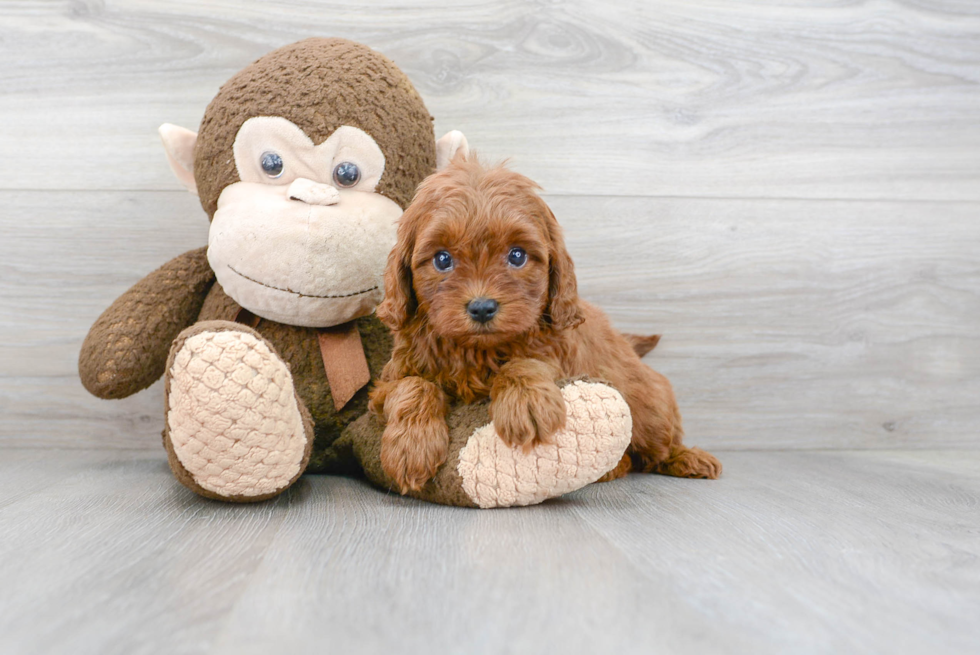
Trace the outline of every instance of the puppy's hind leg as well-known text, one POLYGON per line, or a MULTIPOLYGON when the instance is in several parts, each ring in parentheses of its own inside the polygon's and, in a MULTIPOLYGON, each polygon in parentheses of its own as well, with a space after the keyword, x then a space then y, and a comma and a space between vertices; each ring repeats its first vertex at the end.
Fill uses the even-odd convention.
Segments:
POLYGON ((711 454, 696 447, 689 448, 681 444, 672 445, 669 458, 658 466, 653 472, 676 477, 711 479, 716 479, 721 476, 722 466, 719 460, 711 454))
POLYGON ((633 437, 630 448, 635 470, 677 477, 715 479, 721 475, 722 465, 713 455, 697 448, 688 448, 682 443, 683 433, 680 414, 671 385, 665 377, 638 361, 625 396, 632 412, 633 424, 633 437))

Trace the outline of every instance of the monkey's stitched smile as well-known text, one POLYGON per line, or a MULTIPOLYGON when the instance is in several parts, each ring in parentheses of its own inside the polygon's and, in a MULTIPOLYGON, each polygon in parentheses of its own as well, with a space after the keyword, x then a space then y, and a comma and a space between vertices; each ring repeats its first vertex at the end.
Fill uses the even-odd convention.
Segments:
POLYGON ((278 287, 268 284, 250 277, 238 271, 229 264, 226 266, 233 272, 243 278, 252 282, 271 289, 288 293, 293 294, 299 297, 327 299, 338 298, 347 298, 371 292, 380 289, 378 285, 364 290, 345 294, 327 295, 323 295, 309 294, 295 291, 291 289, 278 287))

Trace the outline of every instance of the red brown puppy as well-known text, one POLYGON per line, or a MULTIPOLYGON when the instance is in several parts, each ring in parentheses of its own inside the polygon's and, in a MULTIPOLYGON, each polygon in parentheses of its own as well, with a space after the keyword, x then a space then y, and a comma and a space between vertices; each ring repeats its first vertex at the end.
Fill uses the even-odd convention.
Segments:
POLYGON ((718 478, 723 467, 710 453, 683 445, 681 419, 672 387, 665 377, 643 364, 636 351, 644 349, 614 329, 602 312, 578 297, 573 264, 564 244, 560 226, 530 179, 502 167, 485 168, 474 159, 457 158, 444 170, 427 178, 399 222, 397 244, 389 255, 385 276, 386 295, 376 314, 394 332, 394 352, 371 396, 371 408, 385 423, 380 460, 385 470, 403 490, 419 490, 445 460, 449 441, 445 417, 450 400, 468 402, 489 397, 491 415, 499 436, 514 447, 549 441, 564 425, 566 408, 556 380, 584 376, 606 380, 622 393, 632 412, 633 430, 631 445, 619 466, 603 479, 614 479, 634 470, 691 478, 718 478))

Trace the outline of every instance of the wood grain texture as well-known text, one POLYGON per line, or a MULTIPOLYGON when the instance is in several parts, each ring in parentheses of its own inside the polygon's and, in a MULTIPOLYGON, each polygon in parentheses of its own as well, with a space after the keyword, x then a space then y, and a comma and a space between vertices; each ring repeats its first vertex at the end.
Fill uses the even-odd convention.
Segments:
POLYGON ((81 343, 91 324, 114 299, 140 278, 177 255, 207 243, 207 220, 196 198, 187 193, 0 192, 0 365, 0 442, 6 445, 52 444, 61 447, 130 447, 159 448, 163 421, 163 396, 161 383, 131 398, 117 401, 98 401, 84 390, 78 377, 77 364, 81 343))
POLYGON ((200 499, 177 485, 159 454, 116 452, 57 453, 6 449, 0 469, 0 651, 28 655, 67 652, 106 655, 118 653, 499 653, 693 652, 704 653, 972 653, 980 636, 980 546, 975 513, 980 503, 980 454, 973 452, 722 453, 727 474, 716 483, 635 475, 527 509, 484 511, 440 507, 381 493, 356 480, 310 476, 276 502, 237 507, 200 499), (40 455, 50 466, 35 469, 34 489, 22 490, 2 485, 37 462, 40 455))
MULTIPOLYGON (((663 591, 672 592, 735 634, 764 635, 765 649, 775 652, 836 653, 975 652, 980 630, 972 619, 969 626, 952 617, 980 611, 980 572, 962 569, 957 562, 975 561, 980 550, 976 520, 980 474, 977 452, 966 455, 971 466, 920 467, 913 459, 867 453, 838 452, 801 454, 757 453, 725 456, 727 484, 715 486, 675 485, 665 494, 660 480, 634 479, 610 491, 593 486, 583 494, 591 501, 577 504, 574 511, 608 539, 638 568, 670 579, 663 591)), ((729 651, 744 650, 735 641, 729 651)), ((946 463, 956 458, 947 452, 946 463)))
POLYGON ((441 132, 460 128, 487 157, 510 157, 554 194, 968 200, 980 199, 980 5, 963 0, 847 2, 816 0, 807 3, 650 0, 551 2, 496 1, 447 5, 435 0, 407 3, 342 3, 303 1, 285 3, 163 0, 132 2, 34 0, 0 4, 0 38, 5 56, 0 67, 0 126, 0 187, 8 189, 177 189, 157 150, 156 126, 168 121, 194 128, 219 85, 244 65, 273 48, 309 36, 343 36, 364 42, 392 57, 418 85, 441 132))
POLYGON ((724 448, 861 447, 975 447, 980 444, 980 341, 973 327, 980 316, 979 206, 972 203, 916 203, 757 201, 619 198, 574 199, 563 197, 550 201, 566 230, 579 273, 580 293, 607 310, 617 326, 626 331, 665 335, 647 361, 675 383, 690 440, 724 448))
MULTIPOLYGON (((175 483, 164 459, 154 455, 91 451, 61 455, 77 462, 74 473, 51 457, 48 466, 34 468, 34 474, 45 483, 38 491, 0 509, 0 577, 3 581, 3 615, 0 619, 0 651, 7 653, 55 653, 67 650, 82 653, 202 652, 216 621, 226 614, 259 563, 282 515, 276 503, 254 506, 236 506, 202 502, 175 483)), ((4 450, 3 471, 22 454, 15 450, 4 450)))
MULTIPOLYGON (((977 448, 980 417, 980 340, 974 327, 980 319, 979 204, 969 203, 674 199, 547 196, 565 230, 583 296, 603 307, 622 330, 665 335, 647 361, 675 382, 690 442, 709 448, 977 448)), ((163 402, 159 386, 122 401, 99 401, 83 391, 75 366, 81 342, 92 322, 122 291, 167 259, 206 242, 206 218, 193 197, 181 192, 0 192, 5 219, 0 225, 0 410, 0 444, 17 445, 159 447, 163 402)))

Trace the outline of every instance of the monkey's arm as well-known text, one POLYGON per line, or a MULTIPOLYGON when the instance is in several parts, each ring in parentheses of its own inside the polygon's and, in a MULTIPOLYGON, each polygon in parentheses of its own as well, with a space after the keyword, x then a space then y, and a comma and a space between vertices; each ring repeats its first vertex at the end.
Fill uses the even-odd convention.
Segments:
POLYGON ((171 344, 179 332, 195 322, 215 277, 208 263, 205 247, 180 255, 145 277, 118 298, 95 322, 83 343, 79 359, 79 374, 86 389, 98 397, 109 399, 123 398, 149 386, 163 374, 171 344))

